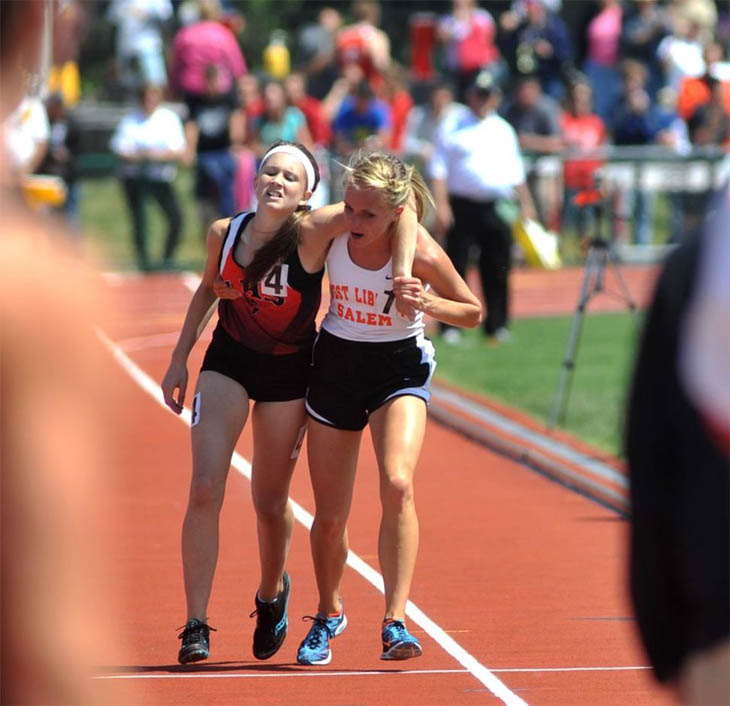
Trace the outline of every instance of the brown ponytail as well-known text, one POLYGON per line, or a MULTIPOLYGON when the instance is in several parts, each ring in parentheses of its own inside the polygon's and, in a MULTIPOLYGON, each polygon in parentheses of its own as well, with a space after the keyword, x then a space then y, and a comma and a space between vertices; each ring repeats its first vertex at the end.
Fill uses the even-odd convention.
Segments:
POLYGON ((273 237, 256 251, 253 260, 246 268, 246 287, 252 286, 261 279, 279 262, 285 261, 297 247, 300 241, 299 223, 304 214, 311 209, 308 205, 300 205, 281 227, 273 237))

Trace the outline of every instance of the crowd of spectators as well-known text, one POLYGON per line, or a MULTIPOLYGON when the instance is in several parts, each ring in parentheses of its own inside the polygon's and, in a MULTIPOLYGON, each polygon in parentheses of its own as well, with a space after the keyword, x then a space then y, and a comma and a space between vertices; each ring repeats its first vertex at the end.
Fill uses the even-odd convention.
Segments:
MULTIPOLYGON (((153 139, 169 138, 174 144, 156 144, 158 152, 195 167, 195 195, 204 221, 252 206, 251 180, 263 149, 275 139, 294 139, 310 147, 323 165, 322 202, 338 196, 339 170, 353 149, 382 147, 418 164, 428 178, 438 132, 450 129, 466 112, 467 90, 479 73, 487 70, 500 90, 499 114, 511 125, 528 164, 527 179, 542 223, 557 230, 573 223, 581 232, 591 228, 591 214, 573 206, 574 193, 590 187, 602 162, 597 150, 606 145, 656 145, 682 154, 697 146, 730 147, 730 69, 726 49, 728 16, 718 15, 718 4, 712 0, 606 0, 591 3, 593 13, 581 34, 565 22, 562 0, 514 0, 505 12, 489 12, 494 3, 457 0, 442 14, 414 10, 410 17, 409 46, 402 64, 394 60, 390 37, 381 26, 381 4, 373 0, 354 0, 343 15, 337 8, 322 5, 315 21, 284 32, 276 31, 261 56, 251 56, 244 42, 246 18, 223 0, 110 0, 105 19, 115 27, 114 79, 135 102, 151 85, 163 89, 165 99, 178 105, 187 147, 179 150, 177 128, 153 139)), ((77 64, 84 5, 77 0, 61 0, 57 14, 74 15, 54 50, 52 78, 56 83, 46 99, 47 117, 38 117, 38 101, 29 98, 8 121, 19 172, 50 168, 45 155, 51 144, 60 162, 70 145, 68 111, 78 99, 59 77, 77 64), (69 49, 69 35, 79 40, 69 49)), ((652 194, 635 190, 620 197, 625 221, 636 223, 630 237, 641 243, 651 242, 652 194)), ((112 145, 123 161, 122 175, 129 198, 129 155, 118 151, 118 135, 112 145)), ((137 120, 139 146, 147 143, 142 128, 152 121, 137 120)), ((57 171, 74 183, 68 163, 57 171)), ((135 170, 145 179, 147 158, 135 170)))

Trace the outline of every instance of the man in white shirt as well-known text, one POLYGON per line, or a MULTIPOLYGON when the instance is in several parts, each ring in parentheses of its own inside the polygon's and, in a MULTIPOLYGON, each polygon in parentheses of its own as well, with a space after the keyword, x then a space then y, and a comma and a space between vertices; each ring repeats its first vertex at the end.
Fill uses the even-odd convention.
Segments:
POLYGON ((178 162, 184 158, 186 151, 186 140, 182 121, 173 110, 162 105, 162 87, 148 83, 140 91, 140 105, 121 120, 110 142, 111 149, 120 158, 119 173, 124 189, 130 212, 139 268, 143 271, 152 270, 148 253, 148 232, 146 218, 146 201, 151 197, 156 200, 165 215, 168 227, 161 268, 170 268, 178 244, 182 226, 182 213, 174 186, 178 162))
MULTIPOLYGON (((516 194, 519 198, 523 219, 535 218, 535 209, 525 184, 525 173, 516 133, 510 125, 496 113, 501 94, 491 74, 482 70, 467 91, 467 100, 470 111, 456 120, 447 122, 438 132, 433 157, 428 165, 435 199, 438 230, 446 239, 446 250, 458 272, 464 277, 467 268, 470 246, 475 242, 480 248, 479 267, 487 310, 484 328, 489 339, 501 341, 509 339, 508 286, 512 238, 510 226, 497 214, 496 206, 498 199, 510 199, 516 194)), ((459 332, 455 329, 444 328, 444 340, 452 342, 458 341, 459 332)))

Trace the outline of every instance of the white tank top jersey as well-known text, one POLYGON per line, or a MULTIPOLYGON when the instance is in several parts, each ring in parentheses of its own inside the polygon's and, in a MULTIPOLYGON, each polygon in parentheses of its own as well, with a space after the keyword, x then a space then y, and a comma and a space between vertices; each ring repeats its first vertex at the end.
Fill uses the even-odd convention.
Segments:
POLYGON ((335 238, 331 246, 326 261, 330 292, 330 307, 322 323, 322 328, 334 335, 344 339, 355 341, 380 342, 399 340, 422 334, 424 330, 423 312, 419 312, 413 322, 398 315, 394 302, 392 272, 392 258, 380 270, 370 270, 360 267, 352 261, 348 248, 349 234, 335 238))

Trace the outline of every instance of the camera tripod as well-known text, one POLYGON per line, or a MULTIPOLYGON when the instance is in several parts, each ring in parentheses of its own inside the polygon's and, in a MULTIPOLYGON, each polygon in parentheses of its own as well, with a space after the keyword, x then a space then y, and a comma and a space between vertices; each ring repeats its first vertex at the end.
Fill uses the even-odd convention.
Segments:
MULTIPOLYGON (((636 311, 636 306, 621 272, 619 258, 610 240, 599 235, 592 238, 589 245, 579 297, 572 324, 549 424, 550 430, 559 423, 564 421, 566 408, 575 367, 575 357, 581 333, 583 320, 588 303, 594 295, 603 292, 623 300, 633 315, 636 311), (605 289, 605 274, 608 264, 613 267, 621 292, 612 292, 605 289)), ((602 220, 599 213, 598 224, 602 220)))

